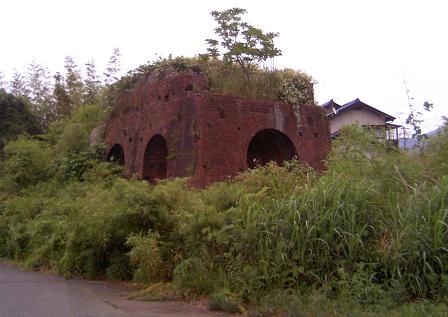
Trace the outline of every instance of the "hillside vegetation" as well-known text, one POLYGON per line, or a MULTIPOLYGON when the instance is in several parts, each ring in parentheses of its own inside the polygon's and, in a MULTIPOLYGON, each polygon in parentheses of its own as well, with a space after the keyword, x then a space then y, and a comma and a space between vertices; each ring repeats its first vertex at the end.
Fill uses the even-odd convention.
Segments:
POLYGON ((448 218, 448 128, 432 140, 422 153, 408 155, 379 142, 366 131, 349 126, 335 143, 328 161, 328 170, 320 175, 295 160, 282 167, 272 165, 245 172, 235 179, 215 184, 203 190, 188 188, 186 179, 167 180, 154 185, 135 179, 122 179, 120 167, 101 161, 101 146, 88 147, 88 133, 103 118, 101 107, 85 105, 79 108, 73 116, 50 125, 48 133, 36 138, 23 136, 6 144, 0 165, 0 257, 14 260, 31 269, 52 269, 66 276, 79 275, 90 278, 134 280, 147 287, 137 297, 152 299, 208 297, 211 308, 244 312, 256 316, 285 312, 291 316, 388 315, 443 315, 447 310, 448 280, 448 218))

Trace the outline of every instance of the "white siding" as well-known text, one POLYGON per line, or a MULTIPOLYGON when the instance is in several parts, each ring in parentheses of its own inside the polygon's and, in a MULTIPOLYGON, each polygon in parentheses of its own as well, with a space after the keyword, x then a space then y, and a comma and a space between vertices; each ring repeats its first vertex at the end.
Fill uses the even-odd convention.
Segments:
POLYGON ((385 118, 375 113, 368 111, 364 109, 357 110, 353 109, 349 109, 345 111, 337 114, 336 116, 330 117, 330 126, 331 134, 341 129, 343 126, 352 124, 365 125, 385 125, 385 118))

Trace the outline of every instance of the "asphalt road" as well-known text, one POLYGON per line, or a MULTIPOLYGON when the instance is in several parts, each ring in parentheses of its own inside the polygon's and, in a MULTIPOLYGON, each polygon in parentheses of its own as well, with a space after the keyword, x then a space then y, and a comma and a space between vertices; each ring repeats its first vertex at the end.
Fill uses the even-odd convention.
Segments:
POLYGON ((0 317, 63 317, 67 316, 104 317, 146 316, 151 317, 176 317, 181 316, 190 317, 221 316, 225 315, 208 311, 204 308, 197 307, 183 302, 150 302, 136 301, 127 299, 129 293, 135 291, 132 287, 121 284, 101 281, 91 281, 75 279, 68 280, 56 275, 37 272, 22 271, 13 266, 0 263, 0 317))

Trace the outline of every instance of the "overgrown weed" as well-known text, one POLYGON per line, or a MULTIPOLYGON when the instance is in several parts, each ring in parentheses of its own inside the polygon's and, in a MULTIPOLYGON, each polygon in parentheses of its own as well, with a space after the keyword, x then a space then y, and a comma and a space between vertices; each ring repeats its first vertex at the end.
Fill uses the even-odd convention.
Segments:
MULTIPOLYGON (((448 176, 445 172, 445 160, 441 159, 448 141, 445 131, 435 138, 422 155, 402 153, 376 140, 364 131, 350 127, 334 145, 328 161, 328 170, 320 175, 295 160, 281 167, 271 164, 243 173, 235 179, 213 185, 201 191, 190 189, 184 179, 163 181, 153 185, 135 179, 125 180, 120 177, 120 169, 112 164, 101 162, 94 155, 85 157, 90 164, 66 165, 52 161, 50 155, 41 157, 21 171, 20 177, 15 176, 11 167, 24 152, 38 154, 37 140, 23 138, 6 144, 0 186, 5 189, 0 198, 0 256, 20 261, 35 269, 46 267, 67 275, 83 275, 91 278, 132 279, 148 287, 148 297, 157 298, 157 293, 195 298, 213 294, 210 298, 212 307, 235 311, 247 306, 250 315, 265 316, 281 312, 293 316, 330 316, 357 315, 361 316, 400 315, 422 316, 427 313, 441 316, 446 312, 448 256, 448 176), (60 173, 61 169, 78 173, 60 173)), ((79 159, 85 155, 73 148, 69 152, 79 159)))

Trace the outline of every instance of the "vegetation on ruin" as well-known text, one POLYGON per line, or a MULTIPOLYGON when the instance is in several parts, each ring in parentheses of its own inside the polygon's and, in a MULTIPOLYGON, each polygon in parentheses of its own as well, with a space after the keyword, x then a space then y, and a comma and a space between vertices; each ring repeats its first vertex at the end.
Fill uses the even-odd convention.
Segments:
POLYGON ((264 67, 263 62, 272 61, 276 57, 281 55, 281 51, 275 46, 274 40, 279 34, 274 32, 265 32, 243 21, 242 17, 247 11, 240 8, 233 8, 228 10, 211 12, 212 16, 219 26, 214 29, 218 39, 205 39, 208 45, 207 52, 192 58, 182 57, 173 58, 172 56, 149 63, 131 71, 117 82, 112 92, 118 94, 123 90, 134 88, 149 75, 162 76, 171 71, 177 72, 192 71, 206 76, 209 81, 209 89, 214 92, 261 100, 282 101, 289 103, 295 107, 301 105, 314 105, 313 86, 313 78, 306 73, 289 69, 278 70, 273 67, 264 67))
POLYGON ((88 60, 82 69, 71 56, 66 56, 64 62, 64 72, 50 73, 48 68, 34 60, 27 64, 26 70, 22 73, 15 71, 10 82, 6 81, 0 72, 0 95, 1 101, 0 118, 3 122, 1 129, 3 139, 11 139, 24 132, 32 133, 49 131, 51 124, 72 117, 81 106, 96 105, 101 107, 101 112, 108 112, 117 105, 119 96, 126 90, 133 89, 149 76, 162 77, 169 73, 191 71, 207 76, 211 92, 234 95, 251 99, 286 102, 296 108, 302 105, 314 105, 313 86, 313 79, 303 72, 290 69, 277 69, 273 67, 265 67, 263 63, 271 61, 275 57, 281 55, 281 51, 275 46, 274 39, 279 35, 274 32, 265 32, 243 21, 242 16, 247 12, 243 9, 235 8, 223 11, 215 11, 211 13, 218 25, 215 31, 219 39, 206 39, 209 47, 206 53, 191 57, 173 57, 161 58, 130 71, 119 79, 121 54, 118 48, 114 49, 105 69, 99 73, 93 60, 88 60), (26 121, 28 131, 23 131, 22 123, 26 121))
POLYGON ((118 94, 124 90, 133 89, 137 87, 141 80, 150 75, 163 76, 169 71, 180 72, 191 71, 205 75, 208 79, 210 90, 216 93, 227 94, 259 100, 278 101, 288 102, 292 105, 314 105, 313 94, 313 80, 310 76, 303 72, 290 69, 279 70, 275 69, 263 68, 259 66, 253 66, 251 78, 248 82, 246 76, 239 66, 234 63, 229 63, 219 59, 214 59, 207 55, 201 55, 193 58, 183 57, 170 57, 143 65, 124 76, 113 86, 113 93, 118 94))
POLYGON ((246 78, 248 83, 251 79, 253 74, 257 69, 257 65, 268 60, 281 55, 281 51, 275 46, 274 39, 280 34, 273 32, 264 32, 242 20, 242 16, 248 11, 240 8, 234 8, 221 11, 214 11, 210 13, 219 26, 215 28, 215 33, 219 39, 205 39, 208 46, 206 55, 214 59, 221 57, 224 62, 229 63, 233 63, 237 65, 246 78))
POLYGON ((419 153, 403 153, 379 142, 365 131, 350 126, 334 145, 328 161, 328 170, 320 175, 294 161, 282 167, 270 165, 243 173, 235 179, 215 184, 203 190, 190 189, 185 179, 166 180, 154 185, 134 179, 122 179, 120 167, 100 160, 101 147, 88 148, 88 133, 101 119, 95 106, 83 106, 68 119, 51 125, 49 132, 36 138, 24 135, 6 144, 0 166, 0 256, 14 260, 31 269, 52 269, 66 276, 134 280, 146 287, 134 297, 150 299, 194 298, 208 296, 210 308, 243 312, 255 316, 266 316, 283 311, 292 316, 348 315, 373 316, 443 315, 446 310, 448 255, 446 248, 448 241, 448 169, 445 160, 448 150, 448 126, 419 153))
POLYGON ((103 122, 117 93, 135 87, 139 79, 152 74, 162 76, 167 71, 192 71, 205 74, 209 78, 211 91, 259 99, 280 100, 295 104, 312 103, 306 90, 311 79, 308 75, 290 70, 270 70, 251 65, 250 82, 238 63, 208 55, 191 58, 167 58, 142 66, 115 82, 119 66, 119 50, 114 50, 103 80, 96 72, 94 62, 87 63, 84 77, 73 59, 66 57, 64 74, 56 74, 50 84, 48 70, 35 62, 31 63, 27 74, 16 73, 6 92, 0 91, 0 132, 4 147, 0 152, 0 258, 10 259, 29 269, 49 269, 65 276, 81 276, 96 279, 133 280, 143 286, 134 298, 154 300, 207 297, 211 309, 245 313, 251 316, 268 316, 280 313, 289 316, 445 316, 448 309, 448 123, 438 136, 430 139, 420 151, 413 153, 402 152, 378 141, 365 130, 349 126, 334 144, 327 162, 328 170, 320 174, 294 160, 282 166, 270 165, 246 171, 231 181, 216 183, 201 191, 187 187, 187 179, 164 180, 154 185, 135 179, 122 179, 122 167, 102 161, 104 148, 99 141, 93 146, 89 143, 92 130, 103 122))

